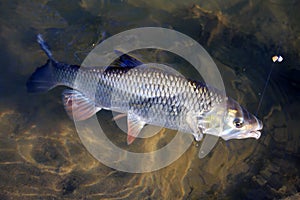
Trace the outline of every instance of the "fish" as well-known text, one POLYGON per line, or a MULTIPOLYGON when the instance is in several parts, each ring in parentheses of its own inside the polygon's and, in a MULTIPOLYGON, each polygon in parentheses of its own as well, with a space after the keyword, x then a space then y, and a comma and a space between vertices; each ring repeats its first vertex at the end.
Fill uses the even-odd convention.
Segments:
POLYGON ((70 118, 76 121, 82 121, 88 119, 102 109, 109 110, 120 113, 116 118, 127 116, 128 131, 127 132, 127 143, 131 144, 139 134, 145 125, 153 125, 192 134, 196 141, 200 141, 206 135, 205 139, 210 142, 205 146, 206 150, 210 150, 214 145, 216 138, 220 137, 224 140, 254 138, 259 140, 263 126, 262 121, 242 107, 239 103, 219 90, 207 85, 203 82, 187 78, 182 75, 171 72, 167 70, 156 67, 151 67, 151 63, 146 65, 138 59, 130 55, 117 50, 115 52, 121 55, 116 63, 109 66, 99 66, 81 67, 78 65, 71 65, 55 60, 48 45, 39 33, 37 40, 42 50, 44 51, 48 58, 47 62, 42 66, 37 68, 29 78, 26 84, 28 93, 41 93, 46 92, 58 86, 69 87, 63 91, 62 96, 63 105, 70 118), (82 84, 73 84, 78 78, 82 84))

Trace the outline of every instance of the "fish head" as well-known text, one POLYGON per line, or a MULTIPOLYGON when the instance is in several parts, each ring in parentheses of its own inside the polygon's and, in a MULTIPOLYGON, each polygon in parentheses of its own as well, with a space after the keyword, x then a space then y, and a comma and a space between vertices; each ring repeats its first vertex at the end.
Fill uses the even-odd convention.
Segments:
POLYGON ((230 98, 228 98, 226 103, 227 105, 224 118, 224 124, 222 133, 219 136, 223 138, 224 140, 237 139, 241 139, 252 138, 259 139, 261 135, 261 131, 263 127, 262 121, 261 121, 256 117, 241 106, 237 102, 230 98))

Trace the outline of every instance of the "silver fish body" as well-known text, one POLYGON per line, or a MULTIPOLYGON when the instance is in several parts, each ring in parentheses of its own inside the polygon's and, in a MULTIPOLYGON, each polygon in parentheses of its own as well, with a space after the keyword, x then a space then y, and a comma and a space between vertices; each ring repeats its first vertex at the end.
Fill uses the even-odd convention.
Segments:
POLYGON ((177 76, 158 69, 139 67, 128 69, 121 67, 112 67, 108 69, 104 68, 84 68, 80 70, 81 84, 76 88, 73 81, 78 72, 71 70, 70 72, 68 68, 60 70, 56 77, 59 84, 71 87, 76 90, 78 90, 90 99, 94 99, 96 107, 111 110, 122 113, 133 113, 141 118, 145 124, 151 124, 185 132, 192 132, 191 127, 187 124, 186 120, 193 110, 198 112, 197 117, 203 116, 210 111, 216 105, 221 103, 224 99, 221 94, 208 89, 208 87, 198 82, 188 80, 181 76, 177 76), (64 78, 73 73, 71 81, 64 78), (96 87, 92 87, 93 83, 97 83, 96 87), (93 91, 91 88, 95 88, 93 91))
POLYGON ((37 69, 28 80, 27 87, 29 92, 44 92, 58 85, 63 85, 74 89, 63 92, 63 99, 64 105, 69 116, 75 120, 84 120, 92 116, 101 109, 111 110, 126 114, 128 118, 128 136, 127 141, 129 145, 135 139, 145 124, 150 124, 193 134, 197 140, 201 139, 203 134, 209 134, 219 136, 226 140, 231 139, 240 139, 252 137, 258 139, 262 128, 262 122, 253 115, 249 113, 234 100, 223 95, 223 93, 200 82, 187 79, 180 75, 169 72, 163 69, 159 69, 155 67, 144 67, 141 62, 125 54, 122 59, 130 60, 129 65, 125 66, 95 67, 89 67, 81 68, 75 65, 69 65, 55 61, 45 42, 39 37, 39 43, 50 59, 45 65, 37 69))

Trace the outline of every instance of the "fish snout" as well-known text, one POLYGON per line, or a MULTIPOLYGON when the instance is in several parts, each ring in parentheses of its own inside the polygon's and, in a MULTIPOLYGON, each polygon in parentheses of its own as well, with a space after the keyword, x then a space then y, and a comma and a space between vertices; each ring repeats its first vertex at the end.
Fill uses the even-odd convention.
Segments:
POLYGON ((263 125, 262 121, 257 118, 254 116, 253 117, 255 120, 254 124, 253 129, 254 130, 250 131, 250 137, 257 139, 259 139, 261 135, 261 131, 263 127, 263 125))
POLYGON ((263 124, 261 120, 257 119, 258 125, 257 130, 262 130, 263 128, 263 124))

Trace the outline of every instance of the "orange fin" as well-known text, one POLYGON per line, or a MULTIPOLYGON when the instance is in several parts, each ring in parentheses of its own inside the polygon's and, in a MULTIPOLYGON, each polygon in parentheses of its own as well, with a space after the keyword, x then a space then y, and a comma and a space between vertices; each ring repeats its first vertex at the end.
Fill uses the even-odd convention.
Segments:
POLYGON ((128 113, 128 127, 127 140, 127 144, 129 145, 133 142, 140 132, 142 128, 143 128, 146 123, 137 115, 130 111, 128 113))

